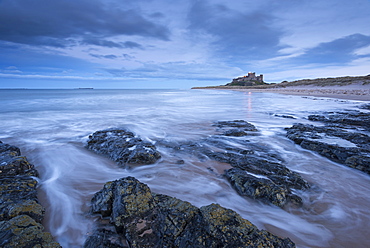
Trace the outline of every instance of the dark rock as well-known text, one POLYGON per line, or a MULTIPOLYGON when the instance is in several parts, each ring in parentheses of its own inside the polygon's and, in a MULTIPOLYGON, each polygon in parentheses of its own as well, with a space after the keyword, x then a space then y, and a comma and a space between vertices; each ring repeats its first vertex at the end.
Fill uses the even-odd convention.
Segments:
MULTIPOLYGON (((261 247, 296 247, 289 239, 282 239, 268 232, 259 230, 252 224, 230 209, 226 209, 216 204, 198 208, 189 203, 169 196, 152 193, 148 186, 131 177, 127 177, 106 184, 102 190, 95 194, 92 200, 92 212, 109 218, 116 231, 112 237, 117 241, 117 236, 126 239, 130 247, 261 247)), ((88 238, 85 247, 91 247, 91 240, 98 244, 105 243, 108 239, 106 231, 103 236, 100 231, 88 238)), ((112 246, 110 242, 107 247, 125 247, 123 246, 112 246)))
POLYGON ((37 194, 37 179, 38 173, 34 166, 27 161, 26 157, 21 156, 19 148, 0 142, 0 232, 0 247, 16 248, 21 247, 61 247, 58 243, 54 242, 50 233, 43 232, 44 228, 41 223, 45 212, 44 208, 38 203, 37 194))
POLYGON ((243 120, 236 120, 232 121, 219 121, 213 125, 217 127, 224 132, 223 135, 228 136, 234 136, 238 137, 250 135, 255 135, 255 132, 259 131, 257 129, 254 125, 243 120))
POLYGON ((235 120, 233 121, 220 121, 216 123, 215 122, 215 126, 220 127, 218 128, 231 127, 235 127, 242 128, 246 131, 258 131, 255 126, 250 123, 243 120, 235 120))
POLYGON ((36 187, 37 185, 37 181, 29 177, 21 176, 19 177, 14 177, 4 178, 0 179, 0 189, 1 193, 0 198, 0 220, 8 220, 18 215, 22 214, 26 214, 35 219, 36 221, 41 222, 44 215, 44 210, 42 206, 38 204, 36 187))
POLYGON ((223 135, 228 136, 233 136, 237 137, 246 136, 249 134, 245 131, 240 129, 232 129, 225 131, 223 134, 223 135))
POLYGON ((36 222, 41 223, 42 219, 43 219, 45 210, 44 209, 39 203, 34 200, 21 200, 17 201, 11 201, 5 202, 0 205, 0 220, 9 220, 17 216, 22 215, 27 215, 34 219, 36 222))
POLYGON ((7 221, 0 221, 0 247, 9 248, 32 247, 45 247, 56 248, 62 247, 56 242, 54 242, 52 236, 48 233, 43 231, 44 227, 39 223, 38 223, 28 215, 20 215, 7 221))
POLYGON ((0 145, 0 178, 16 176, 17 175, 25 175, 37 177, 38 175, 37 171, 35 170, 33 165, 28 162, 26 158, 21 156, 19 148, 6 144, 5 144, 1 142, 0 145))
POLYGON ((306 149, 314 151, 331 160, 362 171, 370 175, 370 151, 369 147, 370 137, 364 133, 353 131, 348 131, 338 127, 334 128, 330 126, 325 126, 319 127, 306 124, 294 124, 291 128, 287 128, 287 137, 292 140, 297 144, 306 149))
POLYGON ((100 228, 94 231, 92 235, 88 236, 88 237, 85 242, 83 247, 86 248, 129 248, 125 238, 120 236, 115 230, 116 229, 112 226, 107 226, 104 228, 100 228))
POLYGON ((210 236, 210 240, 206 240, 206 246, 199 246, 202 247, 276 247, 295 247, 294 243, 289 238, 282 239, 264 230, 259 230, 249 221, 244 219, 238 214, 232 210, 224 208, 217 204, 213 204, 199 208, 202 215, 202 226, 204 227, 206 234, 210 236))
POLYGON ((354 111, 338 112, 332 112, 326 113, 323 115, 312 115, 308 116, 308 119, 314 121, 320 121, 322 122, 341 125, 341 127, 352 126, 362 127, 363 128, 367 130, 370 130, 370 114, 365 112, 358 111, 352 110, 354 111))
POLYGON ((370 110, 370 104, 364 104, 359 107, 359 108, 364 109, 370 110))
POLYGON ((257 199, 262 201, 266 203, 271 203, 277 206, 282 207, 286 204, 289 192, 285 187, 277 185, 273 181, 266 178, 257 177, 253 175, 247 173, 247 172, 237 168, 233 168, 226 171, 225 175, 231 184, 240 195, 249 197, 253 199, 257 199))
POLYGON ((0 143, 0 154, 3 155, 4 155, 19 156, 21 155, 20 150, 18 147, 7 144, 4 144, 1 140, 0 143))
POLYGON ((292 119, 296 119, 297 118, 292 115, 278 114, 274 114, 274 116, 284 118, 292 119))
POLYGON ((119 164, 123 165, 130 164, 151 164, 156 162, 161 156, 154 145, 141 139, 137 137, 131 132, 121 129, 110 129, 108 130, 98 131, 91 135, 89 137, 86 147, 91 150, 99 154, 107 156, 111 159, 119 164))
POLYGON ((208 157, 217 161, 227 163, 236 168, 225 172, 225 176, 234 187, 239 194, 254 199, 263 201, 265 203, 271 203, 280 207, 282 207, 289 202, 301 204, 302 200, 299 196, 293 193, 292 189, 303 190, 310 188, 309 183, 297 173, 290 170, 282 164, 283 161, 278 154, 274 154, 270 149, 270 148, 246 142, 241 143, 249 148, 245 149, 237 147, 222 146, 222 141, 218 145, 219 150, 224 150, 222 151, 205 150, 203 151, 208 157), (253 193, 245 193, 236 183, 237 177, 239 181, 242 180, 244 185, 248 180, 252 184, 257 184, 257 182, 263 187, 265 192, 263 197, 258 197, 253 193), (284 200, 276 200, 275 196, 278 191, 285 192, 284 200))
POLYGON ((287 188, 291 188, 300 190, 304 190, 310 188, 308 182, 302 178, 299 174, 290 170, 282 164, 270 161, 254 155, 247 155, 240 159, 236 164, 231 164, 235 167, 243 170, 247 172, 259 175, 265 176, 276 184, 287 188))

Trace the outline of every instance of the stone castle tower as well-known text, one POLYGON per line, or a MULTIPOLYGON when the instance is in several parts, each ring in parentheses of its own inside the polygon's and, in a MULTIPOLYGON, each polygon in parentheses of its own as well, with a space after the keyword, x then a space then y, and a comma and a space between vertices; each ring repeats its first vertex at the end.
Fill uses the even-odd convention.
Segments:
POLYGON ((249 72, 248 75, 242 76, 243 77, 234 78, 232 82, 230 84, 236 85, 251 86, 255 85, 259 83, 263 83, 263 74, 261 74, 258 76, 256 76, 255 72, 249 72))

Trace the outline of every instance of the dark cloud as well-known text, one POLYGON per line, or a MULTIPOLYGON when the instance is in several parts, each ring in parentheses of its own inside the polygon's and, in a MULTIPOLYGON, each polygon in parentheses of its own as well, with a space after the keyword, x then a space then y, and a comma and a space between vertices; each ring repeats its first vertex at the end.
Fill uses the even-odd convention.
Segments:
POLYGON ((134 48, 143 49, 143 46, 138 43, 130 41, 122 42, 115 42, 103 39, 97 38, 87 37, 80 43, 82 44, 86 44, 99 46, 113 48, 127 48, 132 49, 134 48))
POLYGON ((107 40, 96 38, 86 38, 80 43, 85 44, 100 46, 112 48, 121 48, 123 47, 122 43, 119 43, 107 40))
POLYGON ((135 58, 135 57, 128 54, 122 54, 122 57, 127 60, 130 60, 135 58))
POLYGON ((6 68, 10 66, 16 66, 20 70, 25 73, 30 73, 41 74, 45 72, 47 73, 51 71, 49 70, 60 71, 74 69, 78 68, 79 71, 89 70, 96 67, 96 64, 94 64, 90 61, 85 60, 66 56, 61 53, 49 53, 43 49, 26 49, 22 48, 22 45, 18 45, 6 48, 2 48, 0 42, 0 68, 6 68))
POLYGON ((214 35, 218 41, 214 42, 216 46, 226 59, 229 54, 231 59, 239 57, 243 57, 246 59, 260 59, 270 57, 280 49, 279 44, 280 37, 284 34, 282 31, 272 27, 274 17, 267 14, 263 9, 258 12, 249 12, 248 8, 237 10, 233 10, 224 5, 212 5, 204 1, 194 1, 189 15, 190 25, 189 29, 208 33, 214 35))
POLYGON ((156 12, 152 14, 151 13, 150 17, 155 18, 163 18, 164 16, 164 14, 159 12, 156 12))
MULTIPOLYGON (((9 41, 19 43, 37 45, 44 45, 60 47, 69 45, 73 45, 73 38, 90 37, 92 36, 100 38, 109 37, 117 35, 136 35, 164 40, 169 40, 169 31, 165 26, 154 23, 149 20, 134 9, 123 9, 118 6, 113 7, 101 0, 58 1, 40 0, 2 0, 0 3, 0 40, 9 41)), ((105 46, 114 46, 115 44, 102 40, 101 44, 105 46)))
POLYGON ((112 59, 116 59, 119 57, 115 55, 110 54, 112 55, 102 55, 94 54, 90 54, 90 56, 98 58, 112 59))
POLYGON ((370 36, 359 34, 354 34, 338 39, 334 40, 330 42, 322 43, 315 47, 307 50, 304 54, 294 59, 296 61, 302 63, 310 63, 333 64, 339 64, 351 62, 354 58, 355 59, 361 56, 355 54, 356 50, 370 45, 370 36))
POLYGON ((136 48, 143 49, 142 45, 141 45, 138 43, 130 41, 127 41, 123 43, 123 46, 126 48, 136 48))

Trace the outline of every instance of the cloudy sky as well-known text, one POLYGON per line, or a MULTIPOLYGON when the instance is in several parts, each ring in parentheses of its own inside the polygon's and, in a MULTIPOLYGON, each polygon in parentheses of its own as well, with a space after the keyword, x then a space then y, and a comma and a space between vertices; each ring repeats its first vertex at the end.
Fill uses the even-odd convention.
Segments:
POLYGON ((0 0, 0 88, 59 88, 82 87, 107 88, 189 88, 193 86, 219 85, 229 83, 232 78, 246 74, 250 71, 263 74, 266 82, 279 82, 286 80, 309 78, 364 75, 370 74, 370 0, 279 0, 180 0, 61 0, 57 1, 43 0, 0 0))

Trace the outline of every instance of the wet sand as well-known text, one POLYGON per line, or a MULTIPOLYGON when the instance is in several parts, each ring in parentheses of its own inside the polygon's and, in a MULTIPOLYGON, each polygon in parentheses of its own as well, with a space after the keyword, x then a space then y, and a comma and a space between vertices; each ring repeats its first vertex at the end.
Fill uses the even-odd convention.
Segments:
POLYGON ((370 84, 363 85, 361 84, 349 84, 351 85, 337 86, 297 86, 281 88, 257 89, 230 89, 233 90, 247 92, 267 92, 284 94, 295 95, 307 96, 322 97, 334 98, 351 100, 370 101, 370 84))

